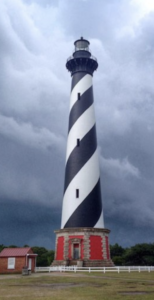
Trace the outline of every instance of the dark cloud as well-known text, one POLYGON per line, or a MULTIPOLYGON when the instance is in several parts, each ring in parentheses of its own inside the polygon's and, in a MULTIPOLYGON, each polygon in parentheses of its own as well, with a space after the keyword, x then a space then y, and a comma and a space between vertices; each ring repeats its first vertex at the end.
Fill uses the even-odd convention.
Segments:
POLYGON ((54 237, 53 230, 60 227, 61 210, 64 175, 66 142, 71 78, 65 67, 66 59, 72 54, 74 40, 78 39, 81 35, 90 40, 92 54, 98 58, 99 66, 98 70, 94 75, 94 90, 98 140, 100 152, 101 174, 105 224, 111 231, 111 243, 117 242, 122 245, 131 245, 137 242, 153 242, 153 214, 154 208, 153 199, 154 189, 153 185, 154 177, 154 144, 153 140, 154 124, 153 118, 154 112, 153 99, 154 93, 153 76, 154 78, 153 34, 154 20, 152 11, 145 13, 136 0, 97 1, 87 0, 72 1, 64 0, 55 1, 33 0, 1 0, 0 5, 0 60, 1 64, 0 77, 0 211, 0 233, 1 243, 22 245, 27 244, 34 245, 43 245, 49 248, 54 247, 54 237))
POLYGON ((54 230, 59 228, 60 218, 60 210, 54 207, 50 204, 47 206, 43 204, 33 202, 27 199, 23 202, 16 200, 12 201, 7 199, 3 200, 1 199, 0 221, 1 235, 1 242, 6 245, 15 245, 22 246, 26 244, 31 245, 45 246, 49 249, 54 249, 54 230))

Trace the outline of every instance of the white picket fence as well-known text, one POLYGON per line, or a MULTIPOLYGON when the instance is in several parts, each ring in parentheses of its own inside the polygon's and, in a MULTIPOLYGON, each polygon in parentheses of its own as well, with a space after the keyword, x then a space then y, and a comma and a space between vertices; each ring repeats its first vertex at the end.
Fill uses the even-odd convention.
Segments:
POLYGON ((92 272, 100 272, 104 273, 109 272, 118 272, 116 273, 125 272, 142 272, 144 271, 149 272, 154 271, 154 266, 127 266, 109 267, 86 267, 68 266, 57 266, 55 267, 37 267, 35 268, 35 272, 76 272, 87 272, 91 273, 92 272))

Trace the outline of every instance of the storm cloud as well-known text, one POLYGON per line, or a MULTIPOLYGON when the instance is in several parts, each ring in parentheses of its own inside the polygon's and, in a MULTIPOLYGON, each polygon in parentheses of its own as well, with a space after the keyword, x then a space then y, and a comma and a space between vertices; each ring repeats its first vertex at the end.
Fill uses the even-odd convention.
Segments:
POLYGON ((98 143, 100 156, 101 184, 105 223, 105 227, 111 229, 110 244, 117 242, 123 246, 128 246, 141 242, 153 242, 154 220, 154 89, 154 42, 153 38, 154 24, 154 5, 152 0, 148 2, 135 0, 96 1, 88 0, 69 1, 65 0, 0 0, 0 156, 0 243, 6 245, 15 244, 21 246, 25 244, 43 246, 54 249, 55 238, 53 231, 60 228, 65 162, 71 78, 65 67, 66 60, 72 54, 74 41, 82 36, 89 40, 92 54, 98 58, 99 67, 93 78, 98 143))

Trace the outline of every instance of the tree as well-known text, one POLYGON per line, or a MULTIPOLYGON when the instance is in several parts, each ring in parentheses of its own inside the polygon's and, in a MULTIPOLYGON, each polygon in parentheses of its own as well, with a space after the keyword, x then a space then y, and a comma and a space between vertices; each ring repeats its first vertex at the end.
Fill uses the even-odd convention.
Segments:
POLYGON ((145 244, 136 244, 136 245, 132 247, 127 250, 124 256, 125 264, 128 265, 140 266, 147 265, 154 265, 154 244, 149 244, 143 243, 145 244))
POLYGON ((119 266, 124 265, 124 258, 123 256, 125 252, 125 249, 121 247, 121 246, 116 243, 115 245, 111 245, 110 247, 110 251, 112 260, 114 263, 114 264, 119 266))
POLYGON ((37 259, 37 266, 47 266, 51 265, 52 260, 53 262, 54 256, 54 252, 55 251, 51 250, 50 251, 43 247, 39 247, 35 246, 36 247, 32 247, 33 252, 37 254, 38 254, 37 259))
POLYGON ((0 252, 5 248, 7 248, 2 244, 0 244, 0 252))
POLYGON ((48 251, 47 255, 48 265, 51 265, 52 261, 53 263, 55 251, 53 250, 49 250, 51 251, 48 251))
POLYGON ((122 248, 120 245, 119 246, 117 242, 115 245, 111 245, 110 248, 111 257, 118 256, 122 256, 124 254, 125 250, 126 249, 122 248))

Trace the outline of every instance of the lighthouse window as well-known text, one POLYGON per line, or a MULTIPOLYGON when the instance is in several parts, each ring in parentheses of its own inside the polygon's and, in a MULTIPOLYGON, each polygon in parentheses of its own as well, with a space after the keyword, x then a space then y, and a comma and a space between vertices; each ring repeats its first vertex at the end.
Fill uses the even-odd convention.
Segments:
POLYGON ((76 189, 76 198, 79 198, 79 189, 76 189))
POLYGON ((80 139, 77 139, 77 147, 81 146, 80 145, 80 139))
POLYGON ((78 93, 78 100, 80 100, 80 93, 78 93))

